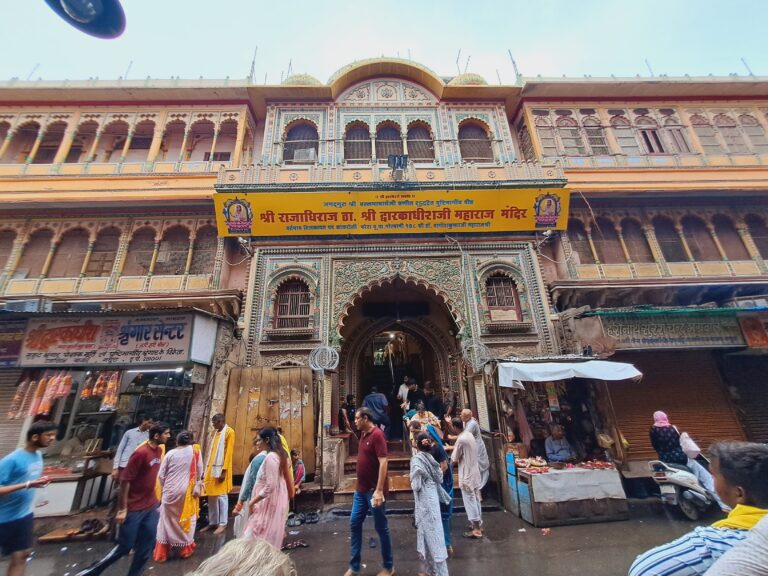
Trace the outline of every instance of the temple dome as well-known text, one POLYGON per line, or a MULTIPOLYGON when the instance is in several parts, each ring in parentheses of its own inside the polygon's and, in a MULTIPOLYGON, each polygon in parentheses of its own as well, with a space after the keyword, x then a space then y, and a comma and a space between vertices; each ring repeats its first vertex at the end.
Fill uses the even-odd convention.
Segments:
POLYGON ((305 86, 319 86, 323 84, 316 78, 308 74, 295 74, 286 78, 283 82, 284 85, 305 86))
POLYGON ((484 78, 478 74, 472 73, 465 73, 457 76, 451 79, 448 83, 449 86, 457 86, 480 85, 486 85, 488 84, 484 78))

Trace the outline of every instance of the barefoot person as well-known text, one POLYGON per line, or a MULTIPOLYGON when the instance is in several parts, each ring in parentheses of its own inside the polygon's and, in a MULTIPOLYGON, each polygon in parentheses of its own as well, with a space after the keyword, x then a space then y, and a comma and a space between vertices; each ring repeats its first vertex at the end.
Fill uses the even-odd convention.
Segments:
POLYGON ((228 521, 228 495, 233 486, 232 472, 232 462, 234 450, 235 438, 234 430, 226 425, 223 413, 212 416, 212 426, 216 431, 209 447, 204 476, 205 492, 208 498, 209 518, 209 524, 200 531, 204 532, 215 527, 214 534, 218 535, 225 532, 228 521))
POLYGON ((191 556, 195 549, 194 537, 200 502, 194 492, 195 484, 202 478, 202 462, 199 445, 193 443, 192 433, 183 431, 177 435, 177 447, 169 452, 163 460, 159 472, 159 481, 162 488, 162 499, 159 513, 160 517, 153 559, 157 562, 166 562, 171 547, 179 549, 179 557, 183 559, 191 556))
POLYGON ((47 447, 56 440, 57 424, 46 421, 37 421, 28 428, 26 445, 0 459, 0 550, 4 556, 11 556, 7 576, 23 576, 33 542, 33 513, 34 489, 48 485, 49 478, 41 476, 43 469, 43 458, 39 450, 47 447))
POLYGON ((134 554, 127 576, 140 576, 143 572, 147 562, 151 556, 156 539, 159 516, 158 512, 157 481, 166 442, 170 437, 170 428, 162 423, 156 423, 149 429, 149 440, 134 451, 120 477, 119 500, 116 522, 121 525, 116 546, 104 557, 85 570, 79 572, 76 576, 97 576, 122 557, 127 555, 133 550, 134 554))
POLYGON ((380 540, 383 568, 377 576, 391 576, 395 574, 393 563, 392 547, 386 514, 385 497, 387 490, 387 473, 388 467, 386 439, 383 432, 376 425, 373 413, 370 409, 364 407, 357 410, 354 424, 361 432, 356 471, 357 477, 350 522, 351 538, 351 557, 349 567, 344 576, 356 576, 360 575, 362 546, 362 527, 368 511, 372 509, 375 528, 380 540))
MULTIPOLYGON (((458 465, 459 485, 468 519, 472 526, 472 530, 463 534, 465 537, 479 539, 483 536, 482 528, 481 491, 482 483, 480 466, 478 462, 477 444, 471 431, 466 428, 458 435, 451 457, 452 461, 458 465)), ((454 426, 459 427, 461 422, 454 422, 454 426)))

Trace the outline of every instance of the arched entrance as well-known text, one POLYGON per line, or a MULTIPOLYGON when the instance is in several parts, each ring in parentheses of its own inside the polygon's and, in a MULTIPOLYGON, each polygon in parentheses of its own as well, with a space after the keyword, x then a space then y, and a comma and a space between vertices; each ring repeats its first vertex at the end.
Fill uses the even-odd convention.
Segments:
POLYGON ((421 284, 397 277, 377 284, 361 294, 347 311, 340 330, 343 339, 339 369, 340 394, 354 394, 360 402, 373 386, 389 397, 390 405, 397 406, 396 393, 405 375, 414 378, 421 384, 430 380, 438 392, 443 385, 457 389, 458 379, 457 367, 458 349, 456 336, 460 329, 444 300, 433 291, 421 284))

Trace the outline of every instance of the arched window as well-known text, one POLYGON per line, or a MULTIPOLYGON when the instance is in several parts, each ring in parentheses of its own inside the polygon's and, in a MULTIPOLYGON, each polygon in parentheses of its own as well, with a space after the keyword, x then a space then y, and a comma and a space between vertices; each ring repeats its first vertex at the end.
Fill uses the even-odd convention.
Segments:
POLYGON ((46 127, 39 147, 32 161, 33 164, 51 164, 55 158, 64 136, 67 126, 66 122, 58 121, 50 124, 46 127))
POLYGON ((192 264, 190 270, 190 274, 211 274, 213 271, 218 240, 216 229, 211 226, 207 226, 198 230, 195 238, 193 250, 192 264))
POLYGON ((86 271, 86 277, 106 277, 111 275, 119 246, 121 233, 120 230, 114 227, 110 227, 101 230, 97 236, 86 271))
POLYGON ((174 226, 165 230, 159 247, 157 260, 153 275, 179 275, 184 273, 189 250, 189 230, 181 226, 174 226))
POLYGON ((11 230, 0 231, 0 273, 8 262, 13 249, 16 236, 15 232, 11 230))
POLYGON ((767 139, 763 128, 754 116, 744 114, 738 117, 743 131, 747 136, 754 151, 761 154, 768 153, 768 139, 767 139))
POLYGON ((712 220, 715 232, 719 241, 729 260, 750 260, 751 258, 731 219, 723 215, 715 215, 712 220))
POLYGON ((20 278, 39 278, 50 250, 53 234, 52 230, 38 230, 32 234, 24 247, 20 260, 16 268, 14 276, 20 278))
POLYGON ((569 241, 573 250, 578 258, 577 264, 594 264, 595 262, 584 225, 581 221, 573 219, 569 221, 567 232, 569 241))
POLYGON ((672 221, 663 217, 656 217, 653 221, 655 235, 665 260, 671 262, 685 262, 689 260, 682 244, 679 236, 672 221))
POLYGON ((51 278, 72 278, 80 275, 89 243, 89 234, 85 229, 78 228, 66 232, 61 238, 57 247, 47 276, 51 278))
POLYGON ((689 142, 686 128, 680 124, 678 120, 672 117, 668 117, 664 122, 664 132, 667 138, 667 141, 671 147, 671 151, 680 154, 690 154, 692 151, 689 142))
POLYGON ((318 158, 319 140, 318 131, 314 125, 307 123, 301 123, 294 126, 288 130, 283 147, 283 162, 296 164, 305 163, 312 163, 316 162, 318 158))
POLYGON ((541 146, 544 157, 555 157, 559 156, 554 130, 548 118, 537 116, 535 122, 537 135, 541 146))
POLYGON ((403 145, 399 127, 392 124, 386 124, 378 127, 376 138, 376 155, 379 163, 387 163, 389 155, 403 155, 403 145))
POLYGON ((518 321, 522 320, 519 299, 515 283, 511 277, 498 273, 488 278, 485 283, 486 300, 489 310, 501 310, 514 313, 514 320, 518 321))
POLYGON ((466 162, 494 162, 494 157, 491 141, 487 132, 483 127, 478 124, 469 122, 462 124, 459 129, 458 136, 461 159, 466 162))
POLYGON ((372 152, 370 134, 368 126, 362 123, 357 122, 349 125, 346 130, 344 145, 344 158, 347 163, 356 164, 367 164, 371 162, 372 152))
POLYGON ((628 119, 623 116, 613 116, 610 121, 615 137, 623 154, 631 156, 640 155, 640 148, 634 133, 634 129, 628 119))
POLYGON ((684 216, 681 221, 685 238, 694 260, 701 261, 721 261, 722 258, 712 237, 704 222, 699 218, 691 216, 684 216))
POLYGON ((637 221, 629 219, 625 219, 621 224, 622 233, 627 250, 632 261, 638 263, 649 263, 654 262, 653 254, 641 226, 637 221))
POLYGON ((575 119, 567 116, 562 116, 557 119, 556 124, 559 136, 566 156, 582 156, 586 155, 586 150, 579 126, 575 119))
POLYGON ((13 139, 4 158, 8 163, 17 163, 21 164, 25 162, 29 153, 30 153, 41 129, 40 125, 37 122, 31 121, 25 123, 17 128, 13 134, 13 139))
POLYGON ((143 276, 148 274, 152 258, 154 252, 155 238, 156 233, 152 228, 145 227, 134 232, 125 256, 125 264, 123 267, 122 275, 127 276, 143 276))
POLYGON ((413 162, 433 162, 435 156, 434 143, 430 131, 428 127, 420 124, 416 124, 411 126, 408 130, 407 135, 408 157, 413 162))
POLYGON ((128 123, 121 120, 117 120, 110 123, 104 128, 100 142, 99 149, 96 153, 95 162, 119 162, 124 146, 130 130, 128 123))
POLYGON ((749 233, 760 254, 763 259, 768 259, 768 227, 764 218, 751 214, 745 217, 745 222, 748 228, 749 233))
POLYGON ((311 295, 307 284, 299 280, 287 281, 279 287, 277 293, 277 298, 275 306, 274 325, 275 328, 305 328, 309 326, 310 314, 310 307, 311 295))
POLYGON ((645 116, 641 116, 636 119, 636 123, 638 134, 645 148, 647 154, 666 154, 667 152, 660 134, 658 123, 650 117, 645 116))
POLYGON ((691 125, 700 142, 705 154, 722 154, 723 150, 717 137, 715 129, 704 116, 695 113, 690 119, 691 125))
POLYGON ((721 135, 729 152, 733 154, 741 154, 750 152, 739 127, 734 119, 724 114, 718 114, 714 119, 714 123, 721 135))
POLYGON ((616 232, 614 224, 606 218, 598 218, 595 223, 592 229, 592 235, 598 257, 601 263, 609 264, 614 263, 626 263, 626 258, 624 254, 616 232))
POLYGON ((588 117, 583 120, 583 124, 588 143, 593 155, 609 155, 610 151, 605 136, 603 128, 598 120, 592 117, 588 117))

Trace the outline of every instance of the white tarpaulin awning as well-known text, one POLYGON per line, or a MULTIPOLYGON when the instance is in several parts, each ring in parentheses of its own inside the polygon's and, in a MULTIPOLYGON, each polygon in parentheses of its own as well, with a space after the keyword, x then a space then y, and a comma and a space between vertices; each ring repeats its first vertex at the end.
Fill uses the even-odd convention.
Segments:
POLYGON ((514 362, 503 362, 498 364, 499 376, 499 383, 500 387, 520 388, 519 382, 524 381, 547 382, 568 379, 576 377, 615 381, 637 378, 643 375, 632 364, 608 361, 593 360, 584 362, 546 362, 536 363, 514 362))

